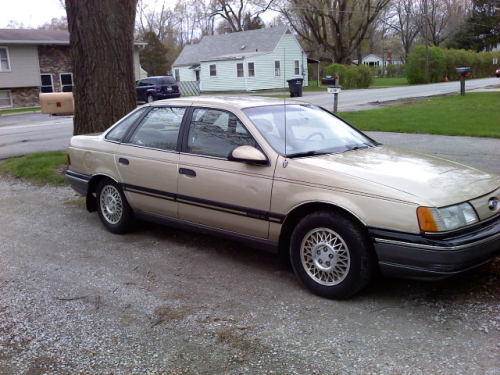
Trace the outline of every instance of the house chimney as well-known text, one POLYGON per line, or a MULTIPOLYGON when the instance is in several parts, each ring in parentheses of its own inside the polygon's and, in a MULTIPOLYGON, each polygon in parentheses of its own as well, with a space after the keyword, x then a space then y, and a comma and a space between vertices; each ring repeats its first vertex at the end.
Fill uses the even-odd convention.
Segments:
POLYGON ((392 51, 390 50, 389 49, 387 54, 388 58, 388 65, 391 65, 392 63, 392 51))

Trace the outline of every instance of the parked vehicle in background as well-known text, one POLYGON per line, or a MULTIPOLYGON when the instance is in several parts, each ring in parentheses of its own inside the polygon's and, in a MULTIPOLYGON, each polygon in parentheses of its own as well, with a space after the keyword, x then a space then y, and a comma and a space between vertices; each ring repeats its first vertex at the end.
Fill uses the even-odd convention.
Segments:
POLYGON ((137 101, 144 101, 149 103, 158 100, 162 99, 177 98, 181 96, 179 86, 174 77, 170 76, 156 76, 138 80, 136 84, 137 101))
POLYGON ((188 97, 140 106, 101 135, 74 136, 70 142, 66 175, 73 188, 87 198, 87 210, 98 212, 103 225, 112 233, 124 233, 136 218, 236 239, 290 258, 297 276, 313 293, 330 298, 345 298, 361 290, 378 270, 389 276, 425 279, 438 279, 458 274, 485 263, 500 255, 500 176, 444 159, 382 145, 323 109, 306 103, 294 102, 286 105, 279 99, 258 98, 188 97))
POLYGON ((500 78, 500 69, 497 69, 495 73, 496 77, 499 78, 500 78))

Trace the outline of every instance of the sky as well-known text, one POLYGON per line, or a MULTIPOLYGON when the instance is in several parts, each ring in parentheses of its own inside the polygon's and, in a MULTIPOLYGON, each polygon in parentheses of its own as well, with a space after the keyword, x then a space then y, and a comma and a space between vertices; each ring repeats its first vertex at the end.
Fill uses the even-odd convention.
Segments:
POLYGON ((0 0, 0 28, 5 28, 10 20, 21 22, 26 26, 36 27, 51 21, 52 17, 58 19, 62 16, 66 16, 66 13, 59 0, 0 0))

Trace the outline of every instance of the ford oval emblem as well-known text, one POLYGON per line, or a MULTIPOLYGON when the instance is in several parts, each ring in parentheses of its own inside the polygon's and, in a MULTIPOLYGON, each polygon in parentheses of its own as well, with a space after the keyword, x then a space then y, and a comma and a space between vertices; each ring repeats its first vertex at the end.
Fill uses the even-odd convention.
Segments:
POLYGON ((491 198, 488 203, 488 208, 492 211, 494 211, 498 209, 499 205, 499 200, 496 198, 491 198))

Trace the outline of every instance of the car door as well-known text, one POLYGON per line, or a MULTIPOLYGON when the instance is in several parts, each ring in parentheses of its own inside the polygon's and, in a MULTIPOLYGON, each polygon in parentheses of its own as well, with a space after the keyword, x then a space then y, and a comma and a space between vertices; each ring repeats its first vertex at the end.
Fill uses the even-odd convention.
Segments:
POLYGON ((115 154, 115 160, 128 201, 134 209, 146 212, 175 218, 178 214, 178 206, 176 201, 179 155, 177 148, 179 132, 186 107, 153 107, 133 132, 119 146, 115 154))
POLYGON ((251 145, 258 148, 259 146, 240 120, 231 112, 208 108, 195 108, 190 119, 179 161, 178 197, 180 218, 189 222, 262 238, 267 238, 269 229, 269 213, 274 165, 255 165, 227 160, 229 153, 235 148, 242 145, 251 145))

